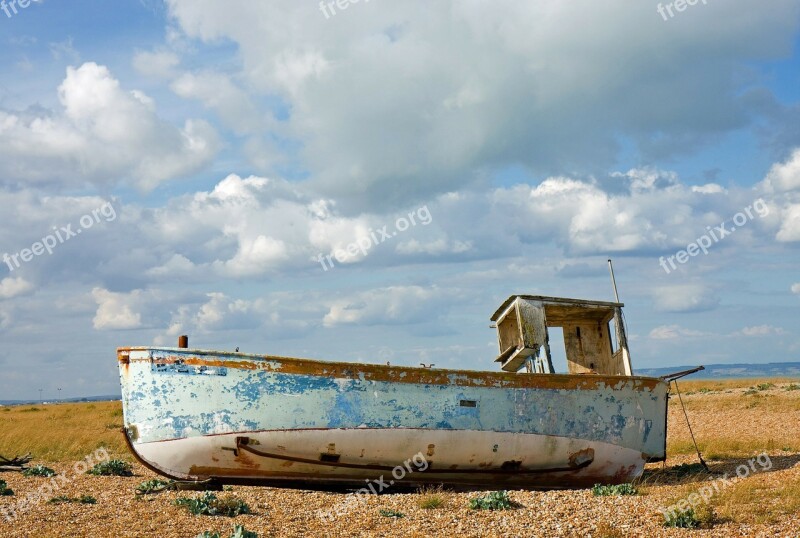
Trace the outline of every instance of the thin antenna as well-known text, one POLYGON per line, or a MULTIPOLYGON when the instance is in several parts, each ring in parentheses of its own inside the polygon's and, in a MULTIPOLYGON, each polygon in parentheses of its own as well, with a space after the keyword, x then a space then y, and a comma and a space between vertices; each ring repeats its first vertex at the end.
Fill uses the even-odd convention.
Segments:
POLYGON ((613 268, 612 261, 611 259, 608 259, 608 263, 612 282, 614 292, 615 300, 618 304, 619 303, 619 299, 615 277, 613 268))
MULTIPOLYGON (((631 364, 627 338, 625 328, 624 316, 621 307, 614 307, 614 318, 617 340, 621 354, 621 358, 624 375, 629 376, 633 375, 631 364)), ((616 303, 620 303, 615 277, 611 258, 608 262, 616 303)))

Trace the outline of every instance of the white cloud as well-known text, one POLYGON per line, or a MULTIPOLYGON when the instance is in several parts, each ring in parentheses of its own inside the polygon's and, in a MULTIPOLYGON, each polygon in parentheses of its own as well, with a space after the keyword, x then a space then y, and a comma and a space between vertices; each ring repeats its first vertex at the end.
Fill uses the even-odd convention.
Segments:
POLYGON ((796 294, 800 294, 800 283, 796 283, 791 286, 791 291, 796 294))
POLYGON ((656 310, 664 312, 694 312, 708 310, 715 308, 719 304, 719 299, 716 293, 710 288, 701 284, 681 284, 657 287, 653 290, 652 295, 656 310))
POLYGON ((192 275, 197 267, 187 258, 180 254, 175 254, 162 265, 148 269, 146 272, 147 275, 157 278, 179 278, 192 275))
POLYGON ((169 51, 138 51, 133 58, 133 64, 135 69, 142 75, 165 79, 169 79, 176 75, 176 68, 180 62, 180 58, 176 53, 169 51))
POLYGON ((58 89, 59 100, 64 109, 64 115, 0 112, 0 135, 5 141, 0 147, 0 168, 6 184, 24 181, 48 185, 57 181, 74 186, 82 186, 89 181, 98 184, 115 184, 126 178, 143 189, 150 189, 165 181, 192 173, 208 163, 215 153, 218 145, 217 135, 210 125, 201 120, 187 120, 181 130, 165 122, 156 115, 153 100, 140 91, 124 91, 106 67, 87 62, 78 68, 68 67, 65 79, 58 89))
POLYGON ((62 61, 74 63, 79 63, 80 55, 73 45, 73 41, 72 37, 68 37, 65 41, 52 43, 49 44, 51 55, 54 59, 60 62, 62 61))
POLYGON ((774 335, 782 335, 787 332, 783 328, 766 325, 744 327, 738 334, 748 337, 760 337, 774 335))
POLYGON ((437 299, 442 297, 444 292, 437 288, 425 288, 418 286, 394 286, 386 288, 376 289, 358 293, 351 297, 337 300, 330 304, 328 312, 324 317, 323 323, 327 327, 352 324, 371 325, 420 322, 438 317, 438 313, 431 307, 431 303, 437 299))
POLYGON ((0 283, 0 300, 5 299, 9 299, 26 294, 32 291, 34 288, 33 284, 32 284, 21 277, 5 277, 0 283))
MULTIPOLYGON (((705 196, 679 183, 673 172, 634 169, 613 176, 627 188, 607 192, 596 181, 552 176, 536 186, 524 185, 493 190, 486 225, 503 232, 486 238, 495 242, 514 237, 525 243, 554 241, 572 255, 606 254, 616 252, 632 252, 684 248, 707 223, 720 221, 708 220, 705 196)), ((486 210, 469 208, 473 212, 486 210)))
POLYGON ((207 275, 212 271, 216 275, 238 277, 254 277, 273 273, 280 268, 300 263, 310 266, 311 250, 308 243, 309 211, 303 196, 288 182, 255 177, 244 178, 230 174, 209 192, 198 192, 192 196, 175 199, 165 207, 154 212, 152 226, 148 226, 146 232, 164 253, 163 261, 157 266, 149 269, 153 275, 191 269, 190 265, 199 267, 207 275), (176 253, 184 259, 175 258, 176 253))
POLYGON ((273 339, 297 337, 307 333, 312 328, 320 323, 322 306, 314 306, 309 308, 307 304, 301 304, 301 298, 293 294, 280 293, 258 298, 236 299, 219 292, 207 293, 199 303, 181 305, 172 315, 165 333, 158 336, 156 342, 160 344, 173 341, 175 336, 182 334, 211 334, 229 331, 256 331, 260 335, 266 335, 273 339))
POLYGON ((135 310, 141 305, 142 295, 140 290, 136 290, 128 294, 111 292, 101 288, 93 288, 92 295, 98 307, 93 320, 95 330, 115 330, 136 329, 142 326, 141 314, 135 310))
POLYGON ((228 127, 239 133, 254 131, 260 127, 265 128, 269 123, 264 115, 260 113, 251 101, 247 94, 238 87, 225 75, 208 71, 197 73, 185 73, 172 82, 171 89, 178 95, 186 99, 198 99, 207 107, 215 111, 228 127))
POLYGON ((707 333, 695 330, 683 328, 678 325, 664 325, 652 329, 649 334, 649 338, 656 340, 670 340, 695 337, 708 336, 707 333))
POLYGON ((296 95, 307 81, 314 79, 319 79, 328 68, 329 64, 321 51, 298 51, 287 49, 280 53, 274 60, 275 78, 279 85, 291 94, 296 95))
POLYGON ((782 192, 800 189, 800 148, 796 148, 786 162, 774 164, 761 185, 769 192, 775 191, 782 192))
POLYGON ((726 189, 719 185, 714 183, 710 183, 700 186, 692 186, 692 191, 703 194, 716 194, 727 193, 726 189))
MULTIPOLYGON (((427 226, 420 222, 387 241, 376 244, 371 240, 385 226, 391 236, 398 216, 407 217, 410 208, 347 215, 333 199, 319 197, 309 186, 274 178, 227 176, 209 190, 173 197, 162 207, 147 209, 131 206, 120 207, 122 223, 102 230, 131 243, 128 248, 115 251, 113 260, 102 262, 103 274, 109 278, 151 282, 178 281, 202 282, 220 278, 247 279, 271 278, 323 270, 316 259, 370 238, 366 255, 359 251, 335 266, 353 268, 363 265, 374 267, 423 262, 459 261, 513 257, 534 249, 538 257, 543 245, 577 257, 623 252, 629 255, 653 256, 653 269, 658 269, 656 251, 683 248, 707 227, 722 220, 717 214, 730 215, 742 209, 740 200, 750 193, 733 188, 731 196, 713 202, 713 212, 705 203, 709 197, 678 182, 671 173, 633 170, 618 177, 628 185, 628 190, 604 191, 597 182, 561 177, 548 178, 538 185, 520 184, 513 187, 468 190, 440 195, 426 202, 432 219, 427 226)), ((8 196, 0 202, 24 208, 19 230, 47 230, 54 214, 58 223, 76 221, 77 209, 91 210, 90 199, 50 198, 46 207, 19 195, 8 196), (54 210, 62 206, 76 209, 68 214, 54 210)), ((668 311, 702 310, 716 305, 716 294, 683 285, 674 293, 668 290, 654 294, 658 308, 668 311)), ((727 239, 726 247, 748 242, 752 245, 769 243, 775 231, 759 222, 747 229, 750 234, 727 239)), ((20 231, 0 230, 0 239, 18 249, 30 240, 20 240, 20 231)), ((717 262, 721 246, 710 256, 694 262, 693 267, 717 262)), ((93 242, 85 247, 97 251, 98 263, 106 254, 93 242)), ((52 263, 61 265, 77 258, 53 258, 52 263)))
POLYGON ((749 7, 745 0, 704 7, 681 21, 680 40, 650 5, 631 5, 621 0, 592 4, 547 1, 531 3, 502 0, 493 3, 444 1, 435 5, 419 0, 380 6, 363 5, 326 20, 315 3, 241 4, 232 10, 227 5, 185 0, 168 0, 171 15, 184 34, 213 44, 226 39, 236 44, 241 70, 230 75, 253 92, 282 100, 289 112, 286 121, 266 127, 280 137, 301 141, 302 160, 327 197, 349 197, 364 204, 401 205, 484 178, 486 172, 513 162, 542 175, 559 171, 596 172, 612 165, 620 147, 620 135, 650 158, 693 152, 706 138, 743 128, 763 111, 754 110, 762 101, 750 98, 752 85, 733 75, 754 61, 780 59, 792 53, 800 8, 794 0, 777 0, 745 21, 738 15, 749 7), (552 31, 582 26, 587 19, 594 23, 582 32, 552 31), (674 99, 678 95, 692 95, 692 99, 674 99))
POLYGON ((287 246, 283 241, 263 235, 258 235, 253 238, 240 234, 239 241, 239 249, 235 256, 227 261, 214 264, 224 272, 235 277, 256 276, 277 265, 289 258, 287 246))
POLYGON ((776 240, 783 242, 791 242, 800 241, 800 204, 791 204, 784 208, 781 213, 781 221, 780 228, 776 236, 776 240))
POLYGON ((449 241, 443 238, 423 243, 415 239, 399 243, 396 250, 399 254, 404 254, 408 255, 421 254, 436 255, 449 253, 458 254, 470 251, 472 248, 472 241, 449 241))
POLYGON ((235 328, 240 329, 255 328, 262 322, 261 315, 258 311, 257 303, 245 300, 233 300, 221 293, 210 293, 208 302, 202 305, 196 315, 196 326, 199 330, 204 331, 235 328))

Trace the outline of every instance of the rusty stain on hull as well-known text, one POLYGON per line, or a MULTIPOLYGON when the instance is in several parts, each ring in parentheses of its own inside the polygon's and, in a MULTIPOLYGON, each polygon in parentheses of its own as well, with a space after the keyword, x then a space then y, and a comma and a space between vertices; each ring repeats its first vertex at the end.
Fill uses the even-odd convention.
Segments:
MULTIPOLYGON (((435 369, 368 364, 341 363, 281 357, 252 355, 245 360, 222 359, 218 357, 228 355, 238 357, 242 355, 215 351, 193 350, 184 355, 177 354, 180 350, 168 348, 164 350, 176 352, 156 359, 132 359, 155 364, 174 364, 179 361, 187 366, 196 367, 222 367, 233 369, 276 372, 299 375, 311 375, 315 376, 415 384, 511 388, 543 388, 576 390, 597 388, 599 384, 611 386, 621 381, 633 381, 636 388, 645 389, 655 387, 661 380, 646 377, 589 375, 545 374, 534 374, 525 376, 509 373, 435 369)), ((151 349, 147 348, 119 348, 117 352, 127 352, 151 349)))

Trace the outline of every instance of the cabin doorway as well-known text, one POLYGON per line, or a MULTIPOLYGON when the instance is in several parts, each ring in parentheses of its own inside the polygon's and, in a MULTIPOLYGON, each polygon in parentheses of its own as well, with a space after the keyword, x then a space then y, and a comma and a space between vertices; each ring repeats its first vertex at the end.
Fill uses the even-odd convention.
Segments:
POLYGON ((554 370, 554 373, 568 373, 568 367, 566 357, 566 349, 564 339, 563 331, 562 327, 548 327, 549 343, 551 358, 554 370))

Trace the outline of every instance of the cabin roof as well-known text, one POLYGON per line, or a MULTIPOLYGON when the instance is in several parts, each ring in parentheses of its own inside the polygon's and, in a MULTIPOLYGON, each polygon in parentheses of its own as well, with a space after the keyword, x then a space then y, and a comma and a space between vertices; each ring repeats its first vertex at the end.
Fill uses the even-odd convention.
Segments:
POLYGON ((497 309, 490 319, 492 321, 497 321, 505 312, 512 303, 518 298, 527 300, 540 302, 546 306, 548 305, 569 307, 568 310, 574 312, 579 309, 583 309, 587 311, 598 310, 604 313, 603 316, 609 311, 616 307, 624 307, 623 303, 565 298, 528 295, 512 295, 497 309))

